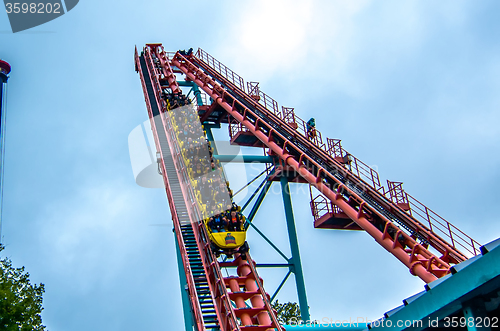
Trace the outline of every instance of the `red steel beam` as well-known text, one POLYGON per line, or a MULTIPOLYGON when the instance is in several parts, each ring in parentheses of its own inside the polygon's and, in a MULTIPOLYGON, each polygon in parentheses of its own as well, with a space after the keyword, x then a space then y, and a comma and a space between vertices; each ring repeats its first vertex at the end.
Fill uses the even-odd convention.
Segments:
MULTIPOLYGON (((375 171, 377 181, 371 178, 375 186, 372 187, 364 182, 354 171, 358 169, 357 164, 354 170, 345 171, 341 164, 335 158, 332 160, 330 155, 321 149, 323 144, 318 130, 317 135, 313 141, 309 141, 287 123, 283 122, 280 125, 290 134, 302 144, 308 145, 308 149, 312 149, 325 160, 329 160, 338 165, 337 170, 341 169, 344 176, 348 177, 355 182, 366 191, 370 192, 371 197, 373 198, 386 209, 397 215, 400 221, 402 221, 414 231, 428 240, 432 247, 436 249, 443 255, 442 259, 449 263, 460 263, 468 258, 453 244, 453 234, 458 235, 450 232, 451 245, 445 240, 412 216, 409 215, 396 204, 393 203, 380 192, 380 184, 378 180, 378 175, 375 171)), ((273 99, 273 106, 271 111, 261 102, 255 100, 254 95, 249 95, 238 85, 244 85, 237 79, 237 85, 233 84, 234 79, 232 79, 234 75, 230 75, 228 79, 224 79, 227 75, 227 70, 216 70, 220 67, 227 67, 219 65, 214 69, 202 61, 199 61, 197 57, 191 55, 190 59, 204 69, 207 72, 221 81, 240 97, 242 97, 247 102, 254 105, 256 109, 265 112, 271 118, 280 122, 280 117, 277 112, 275 117, 273 113, 277 108, 273 99)), ((473 247, 475 242, 471 237, 465 236, 472 242, 472 251, 463 245, 461 245, 476 256, 478 250, 473 247)), ((200 49, 196 52, 204 59, 210 56, 200 49)), ((356 163, 365 164, 350 155, 356 163)), ((374 171, 368 167, 372 176, 374 171)), ((258 95, 265 95, 260 90, 258 95)), ((210 62, 220 63, 216 60, 210 62)), ((305 125, 304 121, 300 119, 299 120, 305 125)), ((468 243, 464 238, 463 243, 468 243)), ((268 99, 272 100, 269 96, 268 99)))
POLYGON ((182 91, 179 86, 175 75, 170 65, 169 60, 167 56, 167 52, 166 52, 161 44, 148 44, 146 45, 155 56, 160 62, 161 65, 160 68, 161 71, 160 76, 161 79, 163 74, 165 80, 166 79, 173 93, 178 93, 182 91))
POLYGON ((363 209, 367 205, 362 203, 359 211, 351 206, 340 193, 344 190, 361 201, 364 201, 356 193, 346 187, 308 156, 302 153, 298 161, 285 150, 287 145, 294 145, 267 125, 267 135, 260 129, 267 123, 250 109, 239 101, 204 72, 198 68, 181 55, 177 53, 171 61, 177 67, 210 96, 234 118, 241 123, 287 164, 300 174, 308 182, 329 198, 332 202, 338 206, 354 221, 367 232, 383 247, 390 252, 410 269, 411 273, 418 276, 426 282, 430 282, 444 275, 449 272, 450 265, 436 256, 405 233, 398 229, 394 241, 389 232, 389 228, 397 229, 390 220, 379 214, 386 222, 386 227, 382 233, 364 216, 363 209), (321 175, 328 176, 340 185, 335 190, 323 184, 321 175), (304 165, 306 160, 317 167, 318 173, 312 174, 304 165), (401 236, 405 238, 405 242, 412 251, 406 251, 396 239, 401 236), (274 142, 273 135, 277 136, 285 141, 284 145, 280 146, 274 142), (226 99, 232 99, 231 105, 226 99))
MULTIPOLYGON (((193 308, 193 312, 198 330, 204 330, 204 324, 198 298, 192 273, 189 266, 188 256, 181 233, 180 224, 174 202, 166 172, 165 165, 163 161, 163 155, 161 155, 162 159, 161 165, 165 187, 175 231, 175 233, 178 243, 183 266, 187 281, 188 289, 188 295, 193 308)), ((148 112, 154 137, 156 148, 161 153, 161 148, 159 144, 159 138, 155 123, 151 104, 149 100, 148 94, 144 79, 138 54, 136 48, 135 56, 136 66, 140 75, 142 85, 148 112)), ((151 79, 150 71, 149 74, 151 79)))
MULTIPOLYGON (((467 259, 456 247, 453 242, 453 235, 460 236, 460 234, 450 232, 450 239, 453 243, 450 245, 433 231, 419 221, 405 213, 405 211, 400 209, 398 205, 394 204, 378 191, 381 187, 378 179, 378 175, 373 169, 369 168, 374 186, 372 187, 366 184, 359 176, 359 169, 357 178, 350 175, 355 172, 357 165, 353 171, 346 172, 343 174, 356 181, 370 191, 373 198, 377 199, 379 203, 385 204, 389 203, 389 207, 391 211, 397 213, 400 218, 406 220, 406 225, 410 224, 420 234, 425 234, 432 242, 432 246, 437 249, 453 263, 458 263, 467 259), (376 178, 372 177, 375 172, 376 178)), ((306 139, 296 131, 294 127, 290 130, 288 123, 283 122, 283 127, 288 130, 288 134, 292 134, 296 138, 300 138, 302 144, 309 144, 310 147, 321 154, 323 158, 327 160, 332 156, 322 150, 323 144, 321 139, 310 141, 306 139)), ((232 75, 224 83, 240 96, 244 98, 247 102, 251 103, 264 112, 269 113, 269 108, 266 108, 268 103, 256 102, 254 95, 248 95, 244 90, 237 86, 232 85, 232 75)), ((200 60, 196 57, 189 57, 195 62, 213 75, 224 81, 226 71, 218 71, 200 60)), ((478 250, 473 247, 475 242, 471 237, 465 235, 465 239, 461 238, 464 243, 468 243, 466 239, 470 239, 472 250, 464 246, 463 247, 476 256, 478 250)), ((268 99, 273 101, 272 103, 271 118, 274 112, 277 116, 277 120, 280 121, 282 116, 277 111, 277 103, 267 95, 268 99)), ((200 48, 196 54, 204 60, 208 55, 200 48)), ((360 163, 367 167, 365 164, 355 158, 351 155, 355 162, 360 163)), ((258 90, 259 95, 266 95, 262 91, 258 90)), ((445 221, 450 227, 457 228, 445 221)), ((304 121, 297 117, 301 122, 305 125, 304 121)), ((318 136, 316 138, 321 134, 316 130, 318 136)), ((249 91, 252 89, 249 84, 249 91)), ((463 232, 457 229, 462 235, 463 232)), ((215 63, 219 62, 215 60, 215 63)))

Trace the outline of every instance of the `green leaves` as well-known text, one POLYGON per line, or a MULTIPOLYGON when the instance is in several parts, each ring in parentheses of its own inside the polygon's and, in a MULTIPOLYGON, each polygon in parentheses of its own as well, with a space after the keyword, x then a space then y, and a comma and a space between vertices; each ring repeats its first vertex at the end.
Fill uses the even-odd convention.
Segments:
MULTIPOLYGON (((47 329, 42 324, 41 314, 44 289, 44 284, 32 285, 29 280, 29 273, 25 272, 25 267, 14 268, 10 259, 6 258, 0 260, 0 330, 13 331, 44 331, 47 329)), ((0 251, 4 250, 4 246, 0 244, 0 251)))
POLYGON ((272 303, 273 310, 276 310, 278 321, 282 324, 291 324, 290 322, 296 322, 301 320, 301 314, 299 306, 297 303, 291 302, 280 304, 278 300, 272 303))

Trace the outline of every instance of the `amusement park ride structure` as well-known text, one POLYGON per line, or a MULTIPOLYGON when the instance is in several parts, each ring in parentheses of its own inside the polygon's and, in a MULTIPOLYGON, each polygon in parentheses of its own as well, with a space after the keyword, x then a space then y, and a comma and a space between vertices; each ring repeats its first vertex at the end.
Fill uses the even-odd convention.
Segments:
MULTIPOLYGON (((193 100, 208 140, 213 141, 211 128, 220 128, 222 123, 228 124, 231 144, 263 148, 268 156, 244 156, 241 162, 259 162, 269 164, 265 179, 244 206, 243 211, 254 198, 245 227, 254 226, 252 222, 271 184, 278 181, 281 186, 292 257, 288 258, 278 250, 287 261, 288 274, 278 288, 277 293, 290 274, 294 273, 302 318, 305 322, 310 319, 288 182, 301 183, 310 185, 312 211, 315 228, 364 231, 408 268, 410 273, 422 279, 428 289, 438 291, 437 285, 446 281, 464 265, 486 263, 486 258, 496 258, 495 242, 487 247, 481 245, 403 190, 401 182, 387 182, 387 186, 383 186, 376 171, 342 148, 340 140, 325 138, 295 114, 293 108, 279 107, 276 101, 260 90, 258 82, 245 82, 240 76, 201 49, 193 51, 166 52, 161 44, 148 44, 141 52, 135 51, 135 68, 140 76, 157 151, 172 216, 178 252, 181 281, 186 287, 183 296, 186 330, 283 330, 271 305, 276 293, 271 297, 265 292, 262 281, 257 272, 258 266, 248 253, 246 261, 238 254, 226 259, 217 258, 211 248, 206 229, 202 225, 194 189, 187 179, 186 166, 180 155, 180 144, 171 124, 169 97, 182 95, 182 87, 189 87, 194 94, 193 100), (235 270, 236 275, 224 277, 221 269, 235 270), (181 75, 186 79, 178 82, 181 75)), ((467 317, 467 309, 477 316, 496 314, 499 305, 495 306, 498 289, 495 285, 491 291, 490 304, 486 310, 480 305, 469 305, 459 313, 467 317)), ((441 311, 459 299, 450 297, 437 308, 424 314, 422 310, 417 310, 422 318, 441 311)), ((389 321, 394 314, 415 314, 409 305, 387 313, 384 319, 389 321)), ((474 285, 468 293, 478 289, 490 280, 497 279, 498 266, 491 276, 474 285)), ((223 163, 234 156, 218 155, 215 151, 214 157, 223 163)), ((408 299, 408 303, 427 300, 423 293, 418 298, 408 299)), ((458 313, 456 309, 445 312, 450 315, 458 313)))

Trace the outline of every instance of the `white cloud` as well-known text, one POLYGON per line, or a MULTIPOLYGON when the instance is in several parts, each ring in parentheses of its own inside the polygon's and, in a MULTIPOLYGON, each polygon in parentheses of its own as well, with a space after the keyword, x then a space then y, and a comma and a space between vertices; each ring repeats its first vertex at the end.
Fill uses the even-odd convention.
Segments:
POLYGON ((231 42, 225 45, 226 50, 220 53, 229 52, 240 64, 251 63, 248 74, 255 70, 256 77, 262 78, 267 72, 289 66, 294 63, 303 51, 302 47, 307 36, 307 27, 312 17, 311 1, 287 1, 283 0, 273 1, 260 0, 249 4, 240 10, 241 15, 235 15, 233 21, 229 23, 229 38, 231 42))
POLYGON ((351 22, 353 16, 366 5, 369 1, 347 2, 336 2, 334 7, 330 2, 314 1, 268 1, 260 0, 239 8, 240 15, 235 15, 228 25, 229 36, 216 54, 225 54, 231 63, 225 63, 235 67, 243 77, 263 80, 282 70, 292 70, 295 66, 309 64, 316 61, 315 56, 324 55, 327 51, 327 46, 331 43, 337 45, 336 56, 348 59, 344 48, 352 27, 351 22))
MULTIPOLYGON (((257 80, 261 82, 271 79, 280 80, 284 82, 288 80, 308 82, 314 80, 327 83, 336 91, 358 98, 377 93, 378 87, 373 84, 373 76, 382 78, 389 73, 401 73, 402 65, 410 65, 420 53, 429 39, 442 32, 436 29, 456 28, 465 22, 466 3, 430 5, 415 1, 389 1, 381 3, 369 0, 357 1, 322 1, 318 0, 302 1, 268 1, 260 0, 235 8, 236 15, 228 16, 227 28, 224 32, 224 38, 218 49, 210 50, 221 61, 239 74, 247 81, 257 80), (444 21, 444 28, 434 23, 444 21)), ((263 91, 270 90, 264 86, 263 91)))

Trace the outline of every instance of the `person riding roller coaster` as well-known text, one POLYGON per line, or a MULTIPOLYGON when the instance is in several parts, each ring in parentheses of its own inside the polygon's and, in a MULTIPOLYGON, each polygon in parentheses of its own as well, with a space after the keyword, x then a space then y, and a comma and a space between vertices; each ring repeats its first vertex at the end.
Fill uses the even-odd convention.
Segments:
POLYGON ((234 210, 231 210, 231 211, 228 218, 228 230, 231 231, 241 231, 241 215, 234 210))
POLYGON ((208 223, 208 224, 212 231, 213 232, 217 233, 218 232, 225 232, 225 223, 222 216, 219 214, 216 215, 211 217, 208 223))
POLYGON ((245 221, 245 217, 241 214, 240 209, 234 202, 231 208, 220 214, 218 214, 204 220, 205 227, 210 241, 211 242, 210 246, 212 250, 217 257, 221 254, 224 254, 230 257, 234 254, 238 253, 241 254, 242 259, 246 259, 246 254, 249 249, 248 243, 245 241, 246 237, 246 231, 243 225, 245 221))
POLYGON ((243 217, 239 211, 238 206, 233 202, 231 209, 224 212, 211 217, 210 218, 207 224, 213 232, 225 232, 225 228, 227 227, 227 231, 243 231, 242 226, 242 221, 243 217))
POLYGON ((191 103, 191 100, 181 93, 165 93, 164 91, 164 95, 166 99, 167 105, 167 109, 170 110, 187 105, 191 103))
POLYGON ((191 56, 193 52, 193 48, 188 48, 190 49, 186 52, 185 50, 181 50, 177 51, 179 52, 179 54, 186 56, 191 56))

